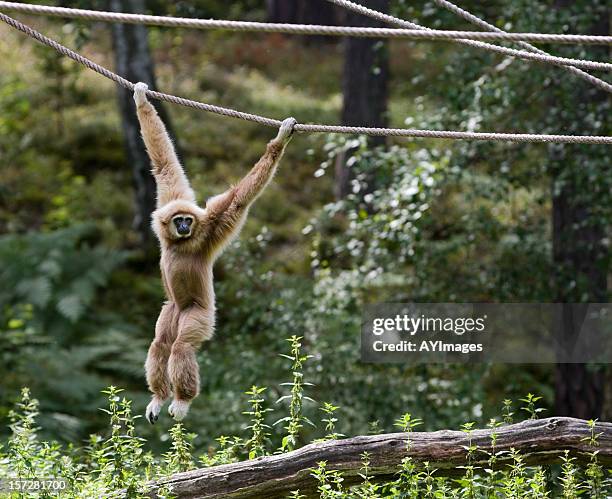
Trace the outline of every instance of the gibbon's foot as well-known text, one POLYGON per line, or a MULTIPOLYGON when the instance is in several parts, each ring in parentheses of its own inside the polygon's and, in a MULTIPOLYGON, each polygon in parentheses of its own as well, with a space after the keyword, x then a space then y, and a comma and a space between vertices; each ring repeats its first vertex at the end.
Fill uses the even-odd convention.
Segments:
POLYGON ((286 144, 290 139, 294 132, 294 128, 297 123, 297 119, 290 117, 284 120, 281 125, 277 136, 276 140, 282 142, 280 143, 286 144))
POLYGON ((183 420, 189 410, 190 402, 186 401, 180 400, 175 399, 170 405, 168 409, 169 414, 174 420, 179 421, 183 420))
POLYGON ((150 424, 154 424, 158 419, 160 411, 164 404, 164 401, 154 396, 151 401, 148 405, 146 409, 146 417, 150 424))
POLYGON ((134 100, 137 107, 144 105, 148 100, 146 94, 147 89, 148 91, 148 84, 141 82, 137 82, 134 87, 134 100))

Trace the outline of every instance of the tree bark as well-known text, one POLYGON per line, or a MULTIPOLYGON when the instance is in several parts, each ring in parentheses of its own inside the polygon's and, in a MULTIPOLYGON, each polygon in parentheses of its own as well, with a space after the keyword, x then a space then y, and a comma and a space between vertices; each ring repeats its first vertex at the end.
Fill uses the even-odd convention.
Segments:
MULTIPOLYGON (((342 124, 349 126, 385 127, 388 125, 387 112, 389 70, 388 55, 388 42, 382 39, 362 38, 348 38, 345 42, 344 59, 342 124)), ((336 159, 335 170, 336 179, 335 192, 337 200, 345 197, 351 190, 351 182, 354 177, 352 170, 347 164, 352 151, 348 151, 336 159)), ((351 11, 346 13, 345 23, 352 26, 373 27, 385 27, 380 22, 351 11)), ((362 5, 385 13, 389 11, 389 0, 360 0, 362 5)), ((372 147, 385 144, 386 137, 370 137, 367 144, 372 147)), ((375 186, 369 185, 368 191, 372 191, 375 186)), ((373 179, 369 179, 368 183, 373 185, 373 179)))
POLYGON ((266 5, 268 22, 287 23, 295 23, 297 18, 298 6, 298 2, 294 1, 289 2, 282 0, 266 0, 266 5))
POLYGON ((307 24, 338 25, 338 9, 332 4, 324 0, 266 0, 268 22, 307 24))
MULTIPOLYGON (((340 9, 325 0, 266 0, 267 16, 269 22, 296 24, 328 25, 333 26, 339 24, 339 17, 340 9)), ((327 36, 315 36, 310 35, 299 37, 303 43, 307 45, 312 43, 323 44, 331 44, 336 43, 336 38, 327 36)))
MULTIPOLYGON (((131 92, 118 86, 118 96, 127 160, 132 171, 135 210, 133 225, 139 236, 141 246, 147 255, 156 250, 156 245, 150 225, 150 218, 156 202, 156 186, 150 171, 150 162, 142 139, 131 92)), ((117 73, 131 81, 147 83, 152 90, 156 88, 155 82, 154 65, 149 48, 147 28, 143 25, 112 24, 112 32, 116 69, 117 73)), ((145 13, 144 0, 110 0, 110 10, 117 12, 145 13)), ((157 100, 153 102, 172 136, 169 119, 163 107, 157 100)))
MULTIPOLYGON (((466 432, 445 430, 432 432, 399 433, 357 437, 311 444, 292 452, 177 474, 159 483, 170 485, 173 494, 179 498, 286 498, 293 489, 308 497, 318 497, 316 481, 311 477, 311 471, 321 461, 326 461, 328 470, 342 471, 345 486, 361 482, 362 452, 368 452, 370 461, 369 476, 378 481, 395 479, 403 458, 409 456, 418 462, 428 461, 438 476, 455 476, 464 472, 456 467, 467 464, 466 447, 475 444, 479 450, 470 463, 475 466, 486 465, 488 458, 486 452, 492 452, 491 439, 493 431, 497 436, 495 447, 500 468, 511 462, 507 451, 513 448, 521 452, 526 464, 557 462, 566 449, 580 462, 585 464, 590 458, 588 452, 598 451, 598 460, 604 467, 612 463, 612 423, 596 423, 595 433, 600 433, 597 448, 588 443, 592 431, 586 421, 569 418, 550 418, 539 420, 532 420, 494 429, 473 430, 469 436, 466 432)), ((155 490, 156 484, 152 484, 151 496, 156 497, 155 490)))
MULTIPOLYGON (((584 302, 604 303, 608 301, 607 281, 609 253, 606 243, 606 223, 596 215, 597 197, 589 194, 594 190, 580 158, 585 155, 578 147, 552 147, 550 157, 553 175, 552 210, 553 242, 553 259, 556 272, 555 279, 556 301, 561 303, 584 302)), ((605 373, 602 369, 582 364, 557 364, 555 374, 555 410, 557 415, 593 419, 601 417, 604 399, 604 383, 605 373)), ((563 345, 570 349, 575 344, 586 309, 577 316, 573 316, 569 305, 556 320, 555 328, 563 345)), ((581 81, 577 81, 573 89, 575 102, 605 103, 608 97, 605 92, 581 81)), ((604 15, 593 26, 591 34, 608 35, 610 30, 609 17, 604 15)), ((561 8, 570 6, 574 0, 557 0, 556 7, 561 8)), ((569 115, 569 120, 576 120, 576 113, 569 115)), ((564 127, 571 129, 572 123, 566 123, 564 127)), ((601 55, 605 57, 606 53, 605 47, 601 55)))

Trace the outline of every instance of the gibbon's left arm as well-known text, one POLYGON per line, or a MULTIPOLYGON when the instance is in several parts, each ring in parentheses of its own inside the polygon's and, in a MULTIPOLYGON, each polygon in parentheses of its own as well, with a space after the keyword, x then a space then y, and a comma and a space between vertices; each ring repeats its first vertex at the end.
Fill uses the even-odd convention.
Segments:
POLYGON ((264 154, 246 176, 234 187, 235 193, 234 199, 232 204, 234 208, 240 211, 245 209, 254 202, 268 184, 276 172, 277 167, 286 147, 292 136, 296 122, 295 118, 287 118, 282 123, 278 133, 277 137, 268 143, 264 154))
POLYGON ((245 212, 261 193, 271 180, 275 173, 286 146, 291 139, 296 122, 295 118, 287 118, 282 123, 276 138, 268 143, 264 154, 246 176, 241 179, 237 184, 225 192, 208 200, 207 205, 207 210, 217 221, 217 237, 221 240, 226 239, 237 228, 236 224, 245 212))
POLYGON ((192 202, 197 200, 177 156, 172 142, 163 123, 154 107, 148 100, 146 94, 148 87, 145 83, 140 82, 135 85, 134 92, 134 98, 143 139, 152 164, 152 172, 155 178, 157 186, 157 207, 159 208, 171 201, 178 199, 182 199, 192 202))
POLYGON ((220 245, 240 229, 241 219, 252 204, 270 182, 275 173, 286 146, 291 139, 296 122, 295 118, 288 118, 283 121, 276 137, 270 141, 266 147, 266 151, 252 169, 234 186, 223 193, 208 200, 206 208, 216 222, 214 239, 220 245))

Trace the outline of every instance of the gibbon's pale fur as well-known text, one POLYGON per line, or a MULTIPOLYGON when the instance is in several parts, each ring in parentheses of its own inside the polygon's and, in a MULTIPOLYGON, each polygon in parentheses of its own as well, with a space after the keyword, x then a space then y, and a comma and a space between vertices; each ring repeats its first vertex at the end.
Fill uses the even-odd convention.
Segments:
POLYGON ((183 419, 193 398, 198 395, 200 388, 199 368, 196 359, 196 352, 203 342, 213 336, 215 321, 215 298, 213 286, 213 263, 231 239, 238 234, 246 218, 249 207, 271 180, 293 131, 295 120, 290 117, 283 122, 276 138, 269 142, 265 153, 251 170, 239 183, 209 200, 204 208, 198 207, 194 192, 176 155, 173 145, 161 120, 146 96, 147 85, 139 82, 133 91, 143 138, 152 163, 152 170, 157 186, 157 208, 152 217, 152 224, 161 246, 161 276, 167 299, 161 310, 155 329, 155 338, 149 349, 145 367, 148 386, 153 395, 145 415, 152 425, 157 419, 163 404, 173 394, 173 400, 169 408, 169 414, 177 420, 183 419))

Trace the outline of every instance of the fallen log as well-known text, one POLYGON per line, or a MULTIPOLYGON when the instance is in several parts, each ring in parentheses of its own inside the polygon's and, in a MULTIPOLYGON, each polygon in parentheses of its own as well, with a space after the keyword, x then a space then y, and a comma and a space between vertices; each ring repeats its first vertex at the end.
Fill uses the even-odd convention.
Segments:
MULTIPOLYGON (((596 423, 597 447, 590 444, 591 430, 586 420, 562 417, 554 417, 546 419, 530 420, 493 429, 474 430, 470 432, 444 430, 431 432, 398 433, 356 437, 310 444, 295 451, 241 462, 200 469, 174 475, 152 486, 151 496, 156 497, 155 490, 160 484, 169 485, 177 498, 241 498, 260 499, 286 498, 290 491, 298 489, 307 497, 317 497, 316 482, 311 476, 311 471, 321 461, 327 461, 327 469, 342 471, 345 485, 360 483, 361 479, 358 475, 362 466, 362 452, 368 452, 370 461, 369 475, 378 480, 391 480, 395 478, 402 459, 408 455, 418 462, 429 461, 431 468, 437 468, 436 476, 455 475, 461 471, 456 468, 466 464, 466 447, 472 444, 478 448, 471 462, 475 466, 484 466, 492 449, 492 433, 497 434, 495 452, 517 450, 523 455, 526 464, 546 464, 558 461, 566 450, 581 463, 588 462, 593 451, 598 450, 598 460, 604 466, 612 466, 612 423, 596 423)), ((504 454, 497 459, 501 467, 510 463, 510 457, 504 454)))

